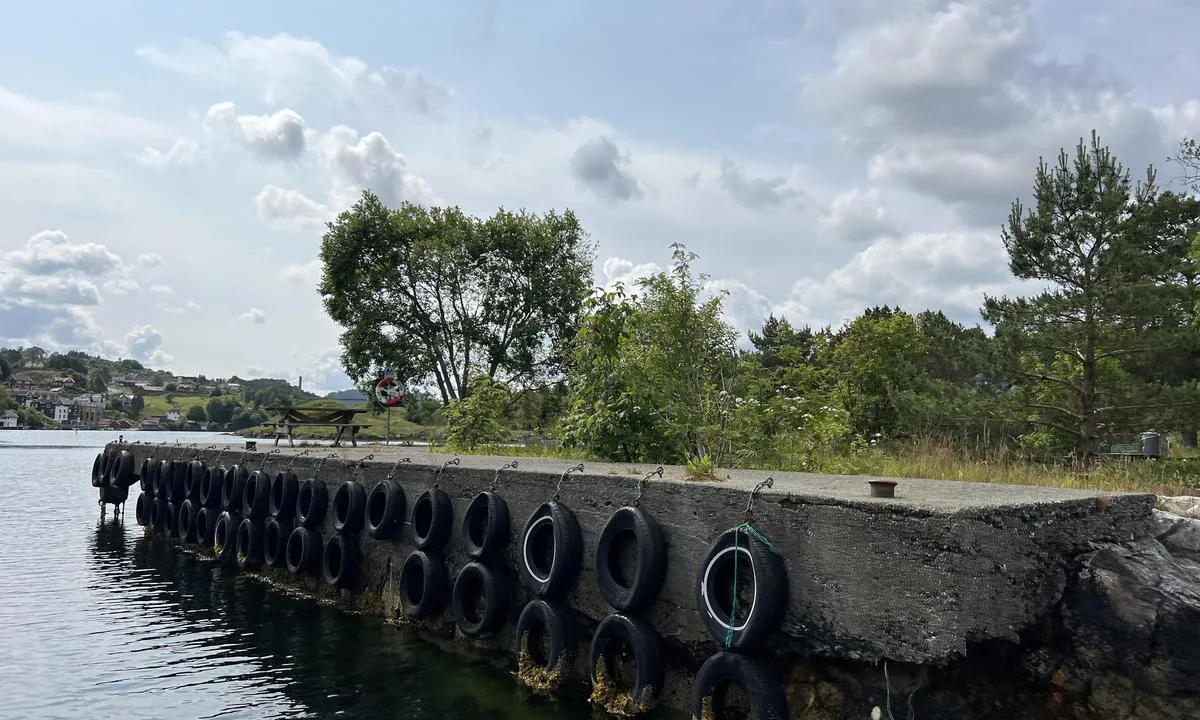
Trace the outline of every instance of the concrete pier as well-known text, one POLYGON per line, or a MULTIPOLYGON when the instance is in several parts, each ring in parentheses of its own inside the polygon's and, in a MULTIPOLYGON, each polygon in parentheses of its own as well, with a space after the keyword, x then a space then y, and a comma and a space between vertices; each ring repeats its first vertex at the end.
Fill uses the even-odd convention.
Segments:
MULTIPOLYGON (((818 659, 937 667, 956 663, 982 642, 1018 643, 1021 633, 1043 622, 1061 600, 1079 555, 1098 543, 1123 543, 1151 534, 1153 495, 909 479, 898 479, 894 498, 872 498, 867 478, 721 469, 717 481, 686 480, 684 468, 665 466, 663 476, 647 480, 639 507, 659 522, 667 547, 665 580, 659 597, 644 614, 661 638, 667 673, 661 702, 669 708, 691 711, 690 679, 704 660, 721 649, 699 619, 696 596, 700 567, 714 538, 742 523, 752 489, 770 476, 775 483, 754 498, 752 525, 779 549, 787 568, 788 602, 782 625, 759 655, 773 657, 784 676, 789 663, 818 659)), ((443 553, 450 583, 467 560, 460 532, 462 511, 476 494, 495 485, 511 512, 510 539, 503 554, 514 598, 506 627, 494 640, 468 642, 515 651, 514 621, 531 596, 516 576, 520 534, 532 511, 555 495, 575 513, 583 536, 583 569, 566 598, 580 626, 581 658, 594 627, 612 611, 597 590, 595 556, 599 533, 612 513, 637 498, 639 481, 656 466, 585 462, 583 471, 562 475, 574 461, 462 455, 456 465, 444 466, 455 457, 412 447, 372 445, 355 448, 272 448, 261 442, 259 452, 246 453, 241 443, 209 449, 124 444, 136 459, 200 459, 210 466, 240 462, 273 474, 288 467, 302 480, 318 472, 330 495, 353 475, 367 492, 392 471, 407 497, 405 523, 396 537, 379 542, 360 533, 362 585, 352 590, 333 591, 318 578, 299 579, 298 585, 314 595, 335 596, 391 618, 401 616, 396 574, 413 547, 412 507, 418 495, 437 481, 451 499, 454 512, 452 536, 443 553), (516 459, 519 467, 495 474, 502 465, 516 459)), ((445 639, 454 633, 449 611, 412 624, 445 639)), ((284 570, 266 571, 282 581, 297 583, 284 570)), ((332 516, 325 517, 323 535, 333 534, 332 516)))

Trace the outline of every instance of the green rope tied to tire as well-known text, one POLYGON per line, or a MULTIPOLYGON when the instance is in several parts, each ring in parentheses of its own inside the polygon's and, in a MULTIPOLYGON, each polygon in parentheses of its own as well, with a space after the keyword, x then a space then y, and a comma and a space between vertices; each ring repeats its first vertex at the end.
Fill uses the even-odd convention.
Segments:
POLYGON ((769 550, 777 555, 782 556, 782 552, 767 538, 752 526, 750 522, 746 521, 735 528, 734 542, 733 579, 731 587, 731 608, 728 626, 725 634, 724 645, 727 649, 731 646, 734 633, 734 624, 736 616, 738 589, 738 562, 740 554, 739 544, 740 534, 744 532, 763 543, 769 550))

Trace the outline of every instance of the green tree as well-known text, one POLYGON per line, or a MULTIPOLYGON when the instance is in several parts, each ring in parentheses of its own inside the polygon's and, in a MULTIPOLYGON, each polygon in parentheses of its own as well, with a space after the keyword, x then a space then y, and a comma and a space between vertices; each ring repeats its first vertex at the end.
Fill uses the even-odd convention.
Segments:
POLYGON ((616 459, 668 462, 686 460, 718 465, 727 458, 727 419, 736 369, 735 332, 722 318, 723 295, 702 299, 706 276, 693 274, 692 265, 697 256, 674 243, 672 269, 638 281, 642 293, 630 301, 620 289, 596 295, 574 352, 575 366, 570 378, 571 394, 562 432, 563 443, 586 448, 603 456, 616 459))
POLYGON ((469 450, 479 446, 503 441, 509 436, 504 421, 505 410, 512 398, 506 387, 483 373, 473 377, 466 399, 454 400, 446 407, 445 414, 448 424, 445 442, 451 447, 469 450))
POLYGON ((87 386, 92 392, 99 393, 103 393, 107 392, 107 383, 103 375, 98 371, 93 371, 89 374, 87 386))
POLYGON ((231 397, 226 396, 224 397, 214 397, 209 400, 206 406, 206 415, 208 419, 223 426, 232 422, 234 413, 241 407, 237 400, 231 397))
POLYGON ((900 310, 883 312, 876 309, 868 311, 847 325, 838 335, 832 344, 828 362, 836 374, 836 395, 849 415, 852 430, 864 438, 895 435, 913 431, 914 403, 918 390, 924 383, 928 349, 924 337, 913 316, 900 310))
POLYGON ((203 406, 197 405, 192 405, 189 409, 186 415, 187 420, 194 423, 203 423, 207 421, 207 414, 203 406))
POLYGON ((8 381, 12 374, 12 367, 8 358, 0 354, 0 382, 8 381))
POLYGON ((139 395, 135 395, 131 398, 129 409, 131 415, 135 418, 140 417, 145 408, 145 401, 143 396, 139 395))
POLYGON ((1152 167, 1144 184, 1132 185, 1129 174, 1094 132, 1090 144, 1080 140, 1073 161, 1064 148, 1054 167, 1041 160, 1034 180, 1034 207, 1026 214, 1019 200, 1015 202, 1003 238, 1012 271, 1017 278, 1041 281, 1050 287, 1031 298, 985 298, 983 317, 997 327, 1020 362, 1019 372, 1032 421, 1059 434, 1083 459, 1097 455, 1102 439, 1130 426, 1127 411, 1146 407, 1145 396, 1154 394, 1150 387, 1136 388, 1119 364, 1129 357, 1154 350, 1163 339, 1153 332, 1160 311, 1154 279, 1156 260, 1147 250, 1148 216, 1157 195, 1152 167))
POLYGON ((393 367, 405 385, 421 385, 433 380, 444 404, 468 396, 467 380, 480 372, 515 388, 539 386, 557 377, 565 359, 563 354, 576 329, 583 302, 587 296, 593 257, 584 233, 573 213, 515 214, 502 209, 486 220, 467 216, 457 208, 427 208, 407 202, 395 210, 387 208, 375 194, 368 193, 331 223, 322 241, 323 278, 319 288, 328 314, 342 327, 343 366, 357 382, 378 376, 384 367, 393 367))

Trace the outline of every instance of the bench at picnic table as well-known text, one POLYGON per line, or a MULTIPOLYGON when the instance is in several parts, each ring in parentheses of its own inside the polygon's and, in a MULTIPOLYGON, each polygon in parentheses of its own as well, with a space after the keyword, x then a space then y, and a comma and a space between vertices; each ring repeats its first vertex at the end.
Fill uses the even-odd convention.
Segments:
POLYGON ((290 446, 294 446, 292 433, 295 427, 324 426, 336 427, 337 431, 332 444, 338 447, 345 431, 350 429, 350 440, 353 446, 357 447, 356 437, 359 430, 369 425, 355 422, 356 414, 370 412, 366 409, 318 407, 301 408, 289 407, 272 407, 267 409, 280 415, 275 421, 275 445, 278 446, 279 440, 286 435, 290 446))

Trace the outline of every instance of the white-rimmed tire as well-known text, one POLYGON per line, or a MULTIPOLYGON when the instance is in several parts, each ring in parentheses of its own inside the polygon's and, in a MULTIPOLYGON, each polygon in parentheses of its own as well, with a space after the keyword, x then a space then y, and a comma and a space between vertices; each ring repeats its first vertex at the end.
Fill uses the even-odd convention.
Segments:
POLYGON ((522 583, 534 594, 541 598, 556 599, 566 594, 578 576, 582 565, 582 540, 578 523, 572 511, 562 504, 555 501, 541 504, 533 513, 522 530, 518 563, 522 583))
POLYGON ((713 638, 731 650, 745 650, 759 645, 778 629, 786 609, 788 597, 787 571, 783 558, 743 529, 727 530, 713 543, 701 564, 697 584, 697 608, 706 628, 713 638))

